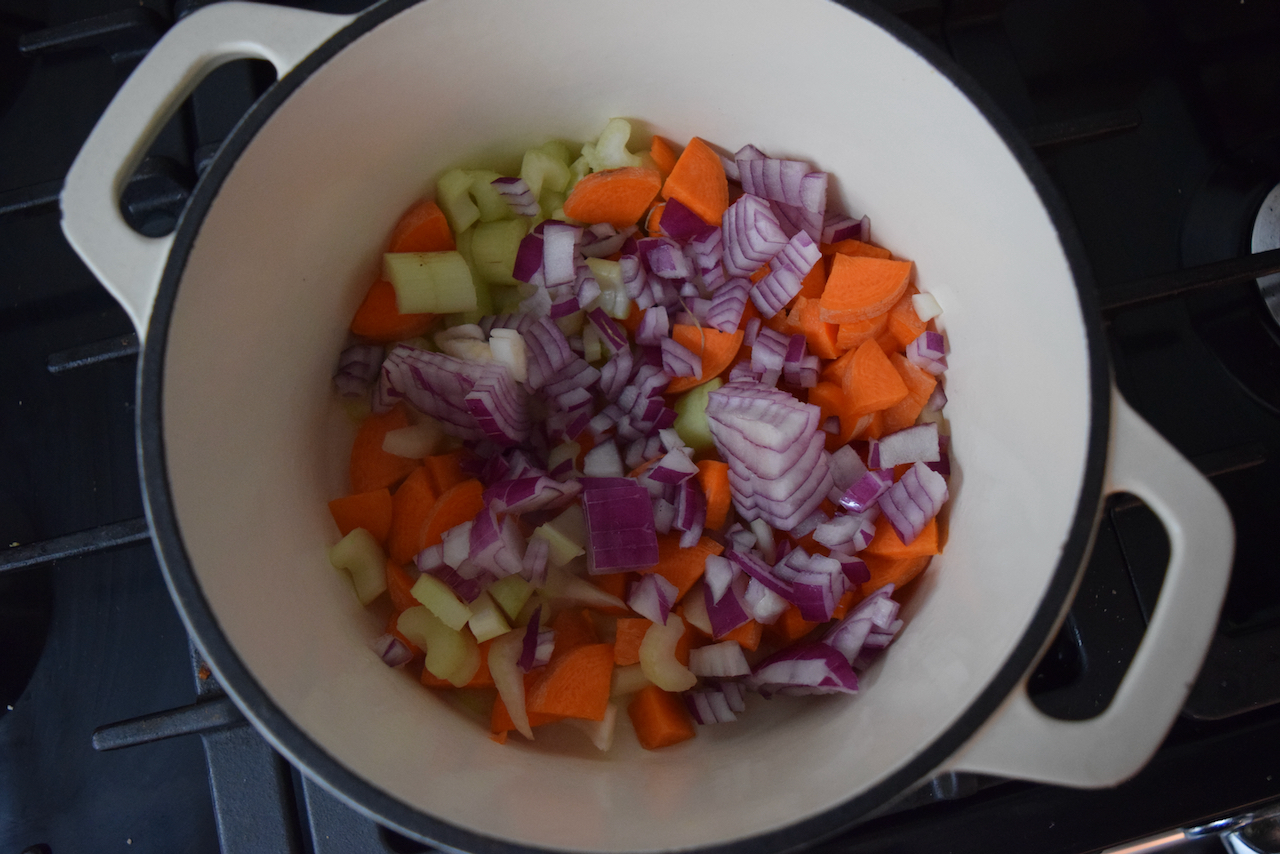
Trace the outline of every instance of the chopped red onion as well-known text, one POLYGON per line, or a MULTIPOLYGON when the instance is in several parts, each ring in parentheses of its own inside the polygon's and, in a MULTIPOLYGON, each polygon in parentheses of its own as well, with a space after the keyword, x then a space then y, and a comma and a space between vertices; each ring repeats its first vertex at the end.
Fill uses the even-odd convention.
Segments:
POLYGON ((949 477, 951 473, 950 459, 949 454, 945 451, 939 451, 939 460, 925 463, 927 467, 945 477, 949 477))
POLYGON ((561 483, 547 476, 532 476, 502 481, 484 491, 484 501, 495 513, 523 513, 534 510, 564 506, 581 492, 581 485, 575 481, 561 483))
POLYGON ((647 478, 666 484, 677 484, 682 483, 697 474, 699 470, 697 466, 681 448, 669 452, 658 462, 645 472, 647 478))
POLYGON ((646 290, 647 277, 639 256, 632 254, 624 254, 619 258, 620 272, 624 291, 628 299, 639 300, 641 296, 646 290))
POLYGON ((856 693, 858 686, 856 674, 842 655, 832 647, 820 642, 795 644, 772 655, 757 664, 748 682, 765 697, 775 692, 793 695, 802 694, 856 693))
POLYGON ((713 638, 720 638, 752 619, 746 603, 746 596, 750 579, 739 572, 732 576, 721 595, 716 599, 709 584, 704 584, 703 591, 704 603, 713 638))
POLYGON ((536 198, 524 179, 516 177, 500 177, 490 183, 505 200, 513 212, 519 216, 534 217, 539 215, 540 209, 536 198))
POLYGON ((524 442, 528 437, 532 423, 529 415, 527 395, 505 367, 496 366, 500 370, 490 370, 477 377, 472 388, 464 397, 464 402, 469 412, 484 435, 499 445, 512 446, 524 442))
POLYGON ((801 161, 785 160, 767 157, 751 157, 737 163, 744 192, 819 214, 819 224, 825 210, 828 180, 828 173, 812 171, 810 165, 801 161))
POLYGON ((933 331, 925 331, 906 346, 905 351, 906 358, 913 364, 935 375, 939 375, 946 371, 947 365, 945 353, 945 342, 941 333, 933 331))
POLYGON ((692 352, 688 348, 671 338, 661 338, 660 343, 663 359, 663 369, 670 377, 700 377, 702 373, 702 360, 700 355, 692 352))
POLYGON ((726 209, 723 220, 724 264, 728 276, 749 276, 773 258, 787 244, 788 240, 775 215, 765 200, 746 193, 726 209))
POLYGON ((916 463, 879 499, 879 506, 892 525, 900 540, 908 545, 917 538, 924 528, 937 514, 949 496, 945 478, 922 463, 916 463))
POLYGON ((765 318, 772 317, 784 308, 799 292, 804 278, 821 257, 819 246, 807 232, 799 231, 770 259, 770 272, 757 282, 750 292, 750 297, 765 318))
POLYGON ((807 517, 799 522, 789 533, 794 537, 804 537, 815 531, 818 526, 827 522, 829 518, 826 513, 820 510, 816 510, 807 517))
POLYGON ((547 220, 542 223, 543 253, 543 271, 547 285, 556 285, 569 283, 575 281, 577 262, 577 245, 581 231, 579 227, 552 220, 547 220))
POLYGON ((654 498, 653 503, 653 510, 655 529, 658 534, 665 535, 669 533, 675 520, 676 514, 676 508, 672 503, 663 498, 654 498))
POLYGON ((869 237, 869 220, 864 216, 860 221, 843 214, 828 214, 824 221, 821 239, 822 244, 833 244, 848 239, 854 239, 866 242, 869 237))
POLYGON ((734 278, 729 280, 715 290, 704 318, 706 324, 722 332, 733 333, 738 329, 749 294, 750 282, 744 278, 734 278))
POLYGON ((523 237, 518 247, 512 274, 516 280, 530 284, 545 283, 545 278, 542 274, 543 258, 543 239, 540 233, 530 233, 523 237))
POLYGON ((539 605, 534 610, 527 624, 523 635, 521 652, 517 660, 517 665, 521 671, 527 673, 536 667, 546 665, 554 648, 554 632, 550 630, 541 630, 540 621, 543 606, 539 605))
POLYGON ((676 199, 672 197, 665 202, 659 223, 662 232, 670 237, 682 242, 690 239, 706 228, 707 224, 696 214, 676 199))
POLYGON ((690 650, 689 668, 696 676, 703 677, 724 678, 749 675, 752 671, 740 645, 736 641, 728 640, 690 650))
POLYGON ((867 468, 855 450, 849 445, 845 445, 830 455, 829 462, 833 480, 833 487, 828 496, 832 501, 838 503, 840 498, 854 482, 867 472, 867 468))
POLYGON ((401 640, 390 634, 384 634, 370 642, 369 646, 381 659, 388 667, 397 667, 407 663, 413 659, 413 653, 401 640))
POLYGON ((782 333, 768 327, 763 327, 758 331, 755 341, 751 346, 751 365, 753 370, 760 372, 771 370, 782 370, 791 340, 782 333))
POLYGON ((572 350, 564 334, 552 320, 546 317, 540 317, 533 321, 523 333, 526 344, 528 363, 528 379, 526 384, 530 389, 537 390, 555 379, 561 370, 579 358, 572 350))
POLYGON ((658 562, 658 548, 651 501, 647 490, 630 479, 624 479, 627 485, 593 487, 585 483, 581 501, 588 532, 587 557, 590 574, 610 573, 652 567, 658 562))
POLYGON ((333 378, 341 397, 358 398, 368 394, 370 386, 379 378, 384 357, 383 348, 376 344, 355 344, 348 347, 340 354, 337 370, 333 378))
POLYGON ((706 558, 703 579, 707 587, 708 597, 708 605, 714 604, 720 600, 728 589, 732 580, 740 574, 733 563, 721 555, 710 555, 706 558))
POLYGON ((851 664, 862 650, 864 644, 873 627, 870 619, 863 617, 856 617, 850 614, 833 626, 824 636, 822 641, 836 650, 851 664))
POLYGON ((870 569, 864 561, 854 556, 845 555, 833 550, 831 557, 840 563, 843 572, 851 588, 868 582, 871 578, 870 569))
POLYGON ((643 258, 652 273, 664 279, 685 279, 693 274, 693 270, 681 246, 669 238, 648 238, 639 242, 643 258))
MULTIPOLYGON (((476 566, 499 578, 522 572, 526 542, 520 532, 514 516, 508 515, 499 522, 492 508, 488 507, 478 514, 470 528, 468 539, 469 554, 466 559, 476 566)), ((445 544, 446 562, 450 546, 446 536, 445 544)))
POLYGON ((876 503, 893 485, 893 469, 879 469, 869 471, 856 481, 841 497, 839 502, 843 507, 856 513, 863 513, 876 503))
POLYGON ((655 573, 646 573, 637 581, 630 585, 627 600, 628 606, 638 614, 659 625, 664 625, 672 607, 679 595, 678 588, 664 577, 655 573))
POLYGON ((807 354, 798 364, 784 363, 783 375, 787 382, 802 388, 815 388, 820 378, 821 362, 815 354, 807 354))
POLYGON ((935 386, 931 395, 924 406, 923 411, 928 412, 937 412, 942 410, 946 404, 947 398, 942 383, 938 382, 935 386))
POLYGON ((637 230, 635 226, 629 226, 619 232, 606 222, 589 226, 584 232, 579 247, 579 252, 586 258, 605 258, 619 251, 623 245, 637 230))
POLYGON ((880 469, 889 469, 898 465, 917 462, 935 462, 939 460, 940 448, 939 435, 936 423, 924 423, 884 435, 878 441, 878 460, 880 469))
POLYGON ((523 578, 535 587, 541 587, 546 583, 547 568, 550 546, 548 541, 539 537, 529 539, 525 552, 520 573, 523 578))
POLYGON ((737 718, 726 695, 721 690, 707 689, 684 692, 682 696, 691 715, 696 723, 703 725, 734 722, 737 718))
POLYGON ((875 533, 874 518, 879 515, 878 506, 873 506, 866 513, 837 515, 834 519, 817 527, 814 532, 814 540, 831 549, 855 553, 867 547, 875 533))
POLYGON ((649 345, 657 345, 670 334, 670 330, 667 312, 663 306, 655 306, 646 310, 636 330, 635 339, 637 343, 649 345))
POLYGON ((438 544, 424 550, 415 556, 415 564, 420 572, 433 576, 444 583, 465 602, 469 603, 476 600, 490 579, 482 573, 478 576, 464 576, 443 561, 443 546, 438 544))
POLYGON ((629 349, 629 343, 624 329, 602 309, 597 307, 589 311, 587 317, 599 333, 602 341, 612 356, 620 352, 629 349))
POLYGON ((772 625, 790 605, 789 601, 773 591, 755 578, 751 578, 746 587, 742 599, 742 605, 749 616, 757 622, 763 625, 772 625))

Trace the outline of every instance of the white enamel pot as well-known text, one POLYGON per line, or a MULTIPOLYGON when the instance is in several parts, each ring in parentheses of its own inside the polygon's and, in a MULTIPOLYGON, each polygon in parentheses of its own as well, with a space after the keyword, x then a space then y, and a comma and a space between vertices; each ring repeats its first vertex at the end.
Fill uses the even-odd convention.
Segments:
POLYGON ((1058 199, 1025 144, 947 58, 883 13, 816 0, 654 0, 641 6, 596 0, 389 0, 351 18, 234 2, 212 5, 182 20, 145 58, 103 116, 69 174, 62 199, 67 238, 131 315, 142 338, 138 428, 147 511, 170 588, 189 629, 235 702, 284 755, 352 805, 409 835, 464 850, 642 851, 794 848, 840 831, 941 770, 967 770, 1093 788, 1128 778, 1151 756, 1182 704, 1215 626, 1234 547, 1230 516, 1210 485, 1126 405, 1114 389, 1086 264, 1058 199), (325 502, 343 493, 351 429, 332 401, 329 375, 391 225, 447 166, 489 164, 553 137, 588 140, 614 115, 681 142, 697 134, 732 151, 749 142, 773 155, 805 158, 834 175, 834 203, 871 217, 877 241, 917 263, 920 288, 937 295, 951 349, 947 405, 955 466, 946 550, 914 585, 901 638, 868 676, 858 697, 757 701, 740 720, 663 751, 643 752, 623 725, 615 755, 602 759, 584 742, 493 743, 476 723, 373 656, 365 644, 383 628, 325 559, 336 536, 325 502), (1151 624, 1112 704, 1094 720, 1064 723, 1044 716, 1027 699, 1025 679, 1058 627, 1086 561, 1104 495, 1118 490, 1139 495, 1165 524, 1173 555, 1151 624), (238 57, 267 58, 282 77, 224 144, 171 237, 140 238, 120 219, 118 193, 165 117, 212 67, 238 57))

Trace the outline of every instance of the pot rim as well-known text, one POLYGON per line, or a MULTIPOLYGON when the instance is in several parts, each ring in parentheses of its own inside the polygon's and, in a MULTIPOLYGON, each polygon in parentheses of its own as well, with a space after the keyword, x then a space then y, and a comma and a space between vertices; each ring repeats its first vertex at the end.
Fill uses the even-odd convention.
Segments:
MULTIPOLYGON (((168 587, 184 621, 226 691, 273 746, 320 783, 361 812, 409 836, 428 843, 473 852, 542 852, 546 850, 476 833, 420 811, 391 796, 338 762, 277 706, 231 646, 199 584, 182 541, 167 473, 163 420, 163 385, 168 330, 181 278, 204 217, 236 161, 273 113, 311 74, 360 37, 421 0, 383 0, 363 12, 270 88, 237 125, 199 182, 177 226, 152 313, 138 368, 137 442, 144 499, 155 546, 168 587)), ((873 22, 939 71, 975 105, 1015 158, 1036 191, 1058 235, 1076 286, 1089 355, 1090 425, 1080 496, 1060 559, 1028 627, 994 677, 951 726, 885 779, 838 805, 816 815, 762 834, 695 850, 709 854, 744 854, 795 849, 846 830, 940 767, 979 729, 1032 668, 1059 622, 1087 558, 1102 498, 1110 422, 1110 367, 1096 291, 1085 253, 1068 209, 1026 139, 975 81, 937 46, 902 21, 867 0, 838 0, 840 6, 873 22)))

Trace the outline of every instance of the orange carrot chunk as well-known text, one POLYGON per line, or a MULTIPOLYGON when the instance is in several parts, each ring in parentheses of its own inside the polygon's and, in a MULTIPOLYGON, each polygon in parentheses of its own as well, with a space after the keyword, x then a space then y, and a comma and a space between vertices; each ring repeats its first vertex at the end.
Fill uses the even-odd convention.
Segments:
POLYGON ((678 200, 709 225, 719 225, 728 206, 728 184, 723 164, 718 154, 702 139, 694 137, 684 149, 661 188, 662 198, 678 200))
POLYGON ((552 657, 556 658, 564 655, 580 646, 591 645, 600 643, 600 639, 594 623, 587 608, 562 610, 553 618, 551 625, 555 640, 552 657))
POLYGON ((678 155, 673 144, 665 138, 655 135, 651 144, 650 155, 665 180, 669 176, 677 161, 678 155))
POLYGON ((889 583, 894 583, 896 592, 916 577, 928 566, 932 556, 924 556, 901 558, 884 557, 872 554, 868 554, 864 552, 859 554, 866 564, 871 575, 870 580, 861 584, 861 590, 870 593, 889 583))
POLYGON ((470 479, 456 485, 440 495, 426 521, 418 550, 440 543, 444 532, 458 525, 471 520, 484 509, 483 494, 484 487, 479 480, 470 479))
POLYGON ((429 456, 423 459, 424 466, 430 474, 432 484, 437 494, 441 494, 462 482, 468 479, 462 469, 462 459, 465 452, 460 449, 449 453, 429 456))
POLYGON ((332 516, 341 534, 345 536, 354 528, 364 528, 378 541, 384 545, 391 526, 392 510, 392 498, 389 490, 384 487, 371 491, 352 494, 330 501, 328 505, 332 516))
POLYGON ((819 299, 802 296, 796 298, 799 316, 800 331, 804 334, 811 352, 823 359, 836 359, 848 348, 839 344, 839 326, 825 322, 821 319, 819 299))
POLYGON ((887 328, 897 342, 896 350, 902 350, 926 330, 926 323, 920 320, 915 310, 912 298, 919 291, 911 285, 889 311, 887 317, 887 328))
POLYGON ((693 738, 695 734, 694 723, 684 703, 677 694, 666 692, 654 685, 648 685, 638 691, 628 706, 627 711, 641 746, 650 750, 668 746, 693 738))
POLYGON ((642 570, 641 574, 655 572, 673 584, 678 590, 677 600, 682 596, 694 585, 704 572, 706 559, 709 555, 720 555, 725 547, 704 536, 690 548, 681 548, 679 531, 668 534, 658 536, 658 562, 653 568, 642 570))
POLYGON ((893 257, 890 251, 881 247, 850 238, 838 242, 834 244, 825 244, 820 247, 823 255, 833 255, 838 254, 850 256, 861 256, 887 259, 893 257))
POLYGON ((648 619, 641 617, 627 617, 617 619, 617 629, 614 647, 614 664, 620 666, 624 666, 638 663, 640 646, 645 634, 653 623, 648 619))
POLYGON ((410 472, 419 467, 417 461, 391 454, 383 450, 382 446, 387 432, 409 426, 408 412, 401 403, 384 413, 368 415, 361 424, 353 444, 350 460, 349 473, 352 493, 363 493, 393 486, 406 477, 410 472))
POLYGON ((656 169, 641 167, 622 167, 588 174, 576 183, 564 203, 564 214, 570 218, 588 223, 608 223, 617 228, 624 228, 637 223, 661 188, 663 179, 656 169))
POLYGON ((702 371, 699 377, 674 377, 667 386, 666 394, 681 393, 697 386, 715 377, 731 365, 741 346, 745 333, 741 329, 732 333, 726 333, 710 327, 700 327, 684 324, 673 324, 671 338, 702 358, 702 371))
POLYGON ((872 317, 888 311, 901 297, 908 285, 912 268, 912 262, 859 256, 836 255, 820 301, 823 321, 835 323, 847 323, 872 317))
POLYGON ((392 499, 393 505, 392 524, 387 543, 391 559, 401 564, 409 563, 421 549, 427 521, 436 505, 438 495, 432 485, 428 470, 421 466, 416 468, 396 491, 392 499))
POLYGON ((423 200, 410 208, 400 219, 392 232, 388 250, 393 253, 451 251, 456 249, 454 237, 443 212, 435 202, 430 200, 423 200))
POLYGON ((858 417, 890 407, 898 403, 907 396, 908 390, 902 379, 878 344, 869 340, 858 347, 842 381, 849 417, 858 417))
POLYGON ((876 532, 873 538, 861 554, 871 554, 888 558, 900 559, 934 555, 940 552, 938 540, 938 528, 936 518, 929 521, 919 535, 910 544, 904 544, 886 517, 878 517, 875 524, 876 532))
POLYGON ((398 613, 420 604, 410 592, 416 578, 408 572, 404 566, 389 558, 386 563, 386 579, 389 596, 394 610, 398 613))
POLYGON ((613 644, 600 643, 579 646, 560 657, 554 657, 527 697, 527 708, 530 714, 556 715, 598 721, 603 720, 609 703, 614 657, 613 644))
POLYGON ((385 343, 418 336, 427 332, 435 321, 436 315, 428 313, 401 314, 398 308, 395 290, 390 282, 381 278, 373 283, 355 314, 350 325, 350 330, 353 334, 385 343))
POLYGON ((896 405, 886 408, 883 412, 885 432, 894 432, 914 425, 937 385, 937 377, 912 363, 900 353, 893 353, 889 357, 891 363, 902 379, 908 390, 908 395, 896 405))
POLYGON ((838 324, 837 345, 840 350, 845 351, 855 349, 868 340, 876 339, 886 330, 888 323, 888 313, 879 315, 861 320, 838 324))
POLYGON ((696 477, 706 499, 706 511, 705 530, 716 531, 724 527, 731 502, 731 491, 728 478, 728 464, 719 460, 702 460, 697 463, 698 471, 696 477))

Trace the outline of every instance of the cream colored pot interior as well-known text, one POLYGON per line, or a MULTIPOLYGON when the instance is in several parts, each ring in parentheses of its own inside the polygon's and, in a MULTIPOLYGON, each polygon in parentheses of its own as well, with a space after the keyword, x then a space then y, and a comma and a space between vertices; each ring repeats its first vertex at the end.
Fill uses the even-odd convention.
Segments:
POLYGON ((275 703, 339 762, 407 804, 467 829, 505 840, 558 849, 617 851, 677 849, 753 836, 831 808, 888 776, 951 726, 1014 651, 1058 564, 1081 487, 1090 414, 1087 349, 1076 291, 1057 234, 1026 176, 981 115, 942 74, 880 29, 829 2, 655 1, 643 6, 575 0, 514 4, 493 0, 430 0, 379 25, 318 69, 276 112, 231 169, 192 246, 169 327, 163 393, 164 440, 175 511, 195 574, 231 645, 275 703), (832 204, 871 217, 874 239, 918 265, 918 284, 938 298, 951 349, 947 407, 956 469, 946 548, 908 599, 906 630, 855 698, 755 701, 737 724, 702 729, 697 739, 660 752, 643 752, 623 724, 615 754, 605 759, 569 735, 500 746, 472 719, 375 658, 365 643, 383 630, 380 617, 361 608, 324 553, 337 538, 325 502, 346 492, 346 459, 353 431, 331 396, 330 377, 348 320, 377 269, 380 247, 395 219, 447 166, 501 162, 548 138, 589 139, 614 115, 632 119, 641 143, 654 131, 682 144, 695 134, 729 151, 751 142, 771 155, 804 158, 835 175, 832 204))

